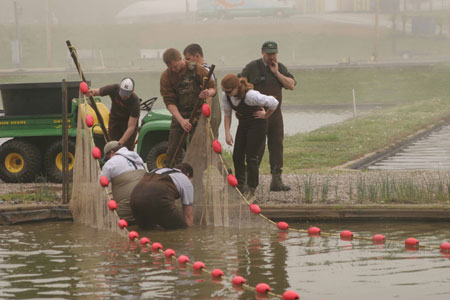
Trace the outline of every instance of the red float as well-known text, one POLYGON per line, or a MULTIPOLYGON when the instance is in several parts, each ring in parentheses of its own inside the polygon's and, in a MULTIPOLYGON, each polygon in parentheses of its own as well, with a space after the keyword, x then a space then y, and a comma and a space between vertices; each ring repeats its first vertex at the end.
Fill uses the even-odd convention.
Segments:
POLYGON ((211 111, 209 105, 206 103, 205 102, 202 106, 202 113, 205 117, 209 117, 211 113, 211 111))
POLYGON ((342 232, 341 230, 340 237, 343 240, 349 241, 347 240, 352 240, 353 238, 353 232, 347 230, 343 230, 342 232))
POLYGON ((419 246, 419 241, 417 239, 413 238, 409 238, 405 240, 405 246, 410 247, 415 247, 419 246))
POLYGON ((251 212, 255 214, 260 214, 261 212, 261 211, 260 207, 256 204, 251 204, 249 207, 251 212))
POLYGON ((222 148, 221 143, 217 140, 216 139, 212 141, 212 145, 214 152, 218 153, 219 155, 222 151, 222 148))
POLYGON ((87 114, 85 120, 86 125, 90 128, 91 127, 94 125, 94 119, 92 115, 91 114, 87 114))
POLYGON ((220 279, 223 275, 224 277, 224 274, 222 270, 218 269, 214 269, 213 271, 212 269, 211 276, 216 279, 220 279))
POLYGON ((132 241, 136 239, 139 239, 139 235, 136 231, 132 231, 130 232, 129 232, 128 236, 130 241, 132 241))
POLYGON ((289 224, 285 222, 280 221, 280 222, 277 223, 277 227, 281 230, 288 230, 289 228, 289 224))
POLYGON ((100 183, 102 187, 107 187, 109 185, 109 181, 107 177, 105 176, 101 176, 100 179, 100 183))
POLYGON ((163 248, 162 244, 161 244, 157 242, 156 242, 152 244, 152 249, 154 252, 158 252, 158 251, 163 249, 163 248))
POLYGON ((108 203, 108 208, 112 211, 117 209, 117 203, 116 201, 111 199, 108 203))
POLYGON ((317 227, 310 227, 308 230, 308 234, 311 236, 319 236, 321 232, 321 229, 317 227))
POLYGON ((169 248, 164 251, 164 256, 168 258, 171 258, 172 256, 176 256, 176 254, 174 250, 169 248))
POLYGON ((181 264, 185 264, 190 262, 189 258, 185 255, 180 255, 177 260, 178 260, 178 263, 181 264))
POLYGON ((440 246, 440 250, 443 252, 450 252, 450 243, 446 242, 442 243, 440 246))
POLYGON ((193 269, 196 270, 200 271, 205 268, 205 264, 204 263, 200 261, 196 261, 193 265, 193 269))
POLYGON ((143 245, 150 244, 150 242, 149 238, 145 237, 144 237, 140 239, 140 244, 143 245))
POLYGON ((235 187, 237 186, 238 182, 236 178, 233 174, 229 174, 227 178, 227 180, 230 186, 235 187))
POLYGON ((245 284, 246 284, 246 282, 245 278, 244 278, 240 276, 234 276, 232 280, 232 284, 237 286, 241 286, 245 284))
POLYGON ((287 290, 289 291, 284 292, 282 296, 283 298, 283 300, 299 300, 300 298, 300 297, 296 292, 292 291, 287 290))
POLYGON ((86 94, 88 92, 89 88, 86 82, 84 82, 84 81, 80 83, 80 89, 81 93, 86 94))
POLYGON ((384 243, 386 239, 384 235, 380 234, 375 234, 372 239, 373 240, 373 244, 384 244, 384 243))
POLYGON ((121 229, 129 227, 128 226, 128 224, 126 220, 124 219, 120 219, 118 223, 118 225, 121 229))
POLYGON ((266 294, 271 291, 271 289, 269 285, 265 283, 261 283, 257 284, 255 288, 256 292, 262 294, 266 294))
POLYGON ((94 147, 92 150, 92 155, 94 159, 100 159, 102 155, 101 152, 101 151, 98 147, 94 147))

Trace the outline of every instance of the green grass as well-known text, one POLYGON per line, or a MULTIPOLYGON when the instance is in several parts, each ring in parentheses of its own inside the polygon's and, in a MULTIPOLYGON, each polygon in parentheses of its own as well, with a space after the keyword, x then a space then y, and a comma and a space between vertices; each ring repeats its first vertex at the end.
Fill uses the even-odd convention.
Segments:
MULTIPOLYGON (((385 148, 404 139, 431 124, 435 124, 449 118, 450 100, 430 99, 407 105, 403 105, 383 110, 367 116, 351 119, 341 123, 324 127, 309 133, 303 133, 286 137, 284 143, 284 170, 288 173, 296 173, 306 169, 318 169, 331 168, 359 158, 366 154, 385 148)), ((261 168, 261 173, 269 173, 268 156, 265 154, 261 168)))

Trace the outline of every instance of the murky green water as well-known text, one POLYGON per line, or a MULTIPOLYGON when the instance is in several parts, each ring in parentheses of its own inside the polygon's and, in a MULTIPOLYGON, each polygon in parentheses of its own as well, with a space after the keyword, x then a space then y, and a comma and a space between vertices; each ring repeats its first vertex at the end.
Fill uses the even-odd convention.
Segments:
MULTIPOLYGON (((201 228, 167 232, 140 232, 140 236, 148 236, 153 241, 161 242, 165 248, 173 248, 178 255, 185 254, 193 261, 202 260, 208 269, 221 268, 229 279, 236 274, 244 276, 252 287, 261 282, 269 283, 274 293, 281 294, 288 289, 295 290, 304 299, 450 299, 450 259, 438 251, 440 243, 450 240, 450 227, 448 223, 379 223, 316 224, 324 231, 338 234, 345 229, 354 231, 356 235, 369 237, 377 233, 384 233, 391 242, 383 246, 375 246, 369 241, 356 240, 351 242, 341 240, 335 236, 331 237, 311 238, 306 235, 292 232, 286 235, 275 230, 248 230, 201 228), (433 249, 424 248, 414 252, 404 250, 403 241, 409 237, 416 237, 423 245, 433 245, 433 249)), ((208 274, 194 274, 190 268, 180 267, 162 256, 118 236, 69 222, 61 223, 42 223, 0 227, 0 298, 32 299, 36 298, 75 299, 256 299, 253 292, 234 289, 229 281, 213 282, 208 274)), ((308 228, 307 224, 291 224, 293 228, 308 228)))

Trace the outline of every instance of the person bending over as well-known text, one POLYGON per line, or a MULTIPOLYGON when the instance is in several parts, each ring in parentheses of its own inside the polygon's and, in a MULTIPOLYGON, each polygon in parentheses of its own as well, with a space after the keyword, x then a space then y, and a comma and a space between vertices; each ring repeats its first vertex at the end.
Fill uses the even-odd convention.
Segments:
POLYGON ((234 143, 233 156, 233 161, 235 169, 235 174, 238 181, 238 187, 243 193, 246 182, 248 186, 248 193, 247 197, 250 199, 254 197, 256 189, 259 183, 259 156, 260 150, 265 144, 267 125, 266 120, 276 109, 278 105, 278 101, 272 96, 264 95, 253 89, 253 85, 249 83, 246 78, 239 78, 233 74, 228 74, 222 79, 221 84, 223 92, 222 98, 222 102, 224 113, 224 123, 226 142, 229 146, 233 145, 233 138, 230 132, 230 128, 232 117, 232 110, 236 110, 236 116, 239 121, 234 143), (266 111, 263 107, 267 107, 266 111))
POLYGON ((131 195, 131 206, 134 217, 138 225, 142 228, 152 228, 158 225, 166 229, 173 229, 184 228, 192 226, 194 218, 193 212, 194 190, 192 182, 193 174, 193 170, 192 166, 186 163, 181 163, 172 168, 162 168, 156 169, 145 175, 135 187, 131 195), (181 197, 182 211, 177 209, 175 201, 181 197))

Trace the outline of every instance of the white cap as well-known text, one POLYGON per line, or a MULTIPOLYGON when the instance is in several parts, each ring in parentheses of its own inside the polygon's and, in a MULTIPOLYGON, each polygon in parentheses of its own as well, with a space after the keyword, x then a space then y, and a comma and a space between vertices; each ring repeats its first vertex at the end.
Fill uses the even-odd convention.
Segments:
POLYGON ((133 91, 134 89, 134 82, 131 78, 127 77, 123 79, 122 80, 120 84, 120 90, 119 92, 120 96, 125 97, 129 97, 133 91))

